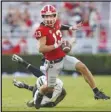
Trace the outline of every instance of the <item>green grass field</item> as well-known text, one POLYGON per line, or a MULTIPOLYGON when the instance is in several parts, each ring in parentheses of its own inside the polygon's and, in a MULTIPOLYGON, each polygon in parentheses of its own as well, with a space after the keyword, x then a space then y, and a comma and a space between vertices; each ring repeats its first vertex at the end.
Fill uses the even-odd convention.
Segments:
MULTIPOLYGON (((79 77, 75 78, 67 76, 61 76, 60 78, 64 83, 64 87, 66 88, 67 94, 67 95, 63 101, 55 107, 53 108, 40 108, 39 111, 92 111, 111 111, 111 99, 109 100, 95 100, 93 97, 93 93, 88 84, 84 81, 83 77, 79 77)), ((19 89, 13 86, 12 81, 13 77, 5 77, 7 78, 2 78, 2 111, 36 111, 36 109, 34 108, 30 108, 26 106, 26 102, 32 99, 32 94, 31 92, 24 89, 19 89)), ((96 84, 97 82, 98 87, 103 89, 106 94, 107 92, 107 95, 111 96, 111 76, 95 76, 96 84)), ((24 77, 22 78, 17 78, 18 80, 23 81, 31 85, 32 85, 35 83, 36 79, 33 77, 24 77)))

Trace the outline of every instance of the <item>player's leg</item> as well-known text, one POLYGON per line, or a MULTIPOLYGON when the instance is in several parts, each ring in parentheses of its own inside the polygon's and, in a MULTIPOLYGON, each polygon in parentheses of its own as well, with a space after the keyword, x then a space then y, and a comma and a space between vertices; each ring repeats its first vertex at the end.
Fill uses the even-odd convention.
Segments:
MULTIPOLYGON (((12 57, 12 61, 14 61, 22 65, 23 66, 32 73, 33 73, 34 76, 38 78, 39 77, 43 75, 45 75, 39 70, 41 69, 38 69, 29 63, 24 60, 24 59, 19 56, 14 54, 12 57)), ((44 61, 44 59, 41 60, 44 61)), ((42 61, 42 63, 43 63, 43 62, 42 61)))
POLYGON ((43 98, 43 96, 49 93, 52 93, 53 91, 53 87, 51 87, 51 88, 46 85, 42 85, 40 88, 40 89, 36 97, 35 103, 34 104, 36 109, 39 109, 41 106, 41 102, 43 98))
POLYGON ((64 59, 64 68, 68 70, 76 70, 82 74, 85 80, 89 85, 92 89, 95 95, 95 98, 100 99, 107 99, 111 98, 105 95, 105 94, 100 91, 99 90, 96 85, 94 79, 93 75, 92 74, 88 68, 87 68, 85 64, 84 64, 80 61, 74 57, 68 56, 67 55, 64 59))
POLYGON ((56 79, 57 75, 56 77, 57 73, 57 72, 55 68, 54 69, 54 65, 49 65, 49 66, 46 72, 47 81, 47 85, 45 85, 41 86, 39 93, 38 94, 38 99, 37 101, 36 99, 37 109, 39 105, 40 107, 40 104, 41 100, 38 100, 40 99, 42 99, 43 95, 46 95, 48 93, 52 93, 54 89, 54 87, 56 83, 56 79), (39 98, 39 97, 40 97, 41 98, 39 98))
POLYGON ((41 107, 54 107, 58 104, 65 98, 66 94, 66 90, 63 88, 62 87, 62 92, 61 93, 54 102, 49 102, 45 104, 42 104, 41 107))
POLYGON ((47 69, 46 73, 47 81, 47 85, 42 85, 40 89, 37 97, 36 101, 35 105, 36 103, 36 107, 37 109, 40 108, 40 104, 42 100, 43 96, 44 95, 48 93, 53 92, 55 84, 56 84, 56 79, 57 75, 60 71, 60 68, 63 68, 60 66, 64 65, 62 63, 50 64, 49 65, 48 61, 46 61, 45 64, 47 64, 48 69, 47 67, 46 71, 47 69))
MULTIPOLYGON (((32 107, 33 105, 37 108, 35 109, 39 109, 35 106, 38 105, 36 103, 39 91, 38 89, 35 93, 34 98, 33 100, 28 102, 27 105, 28 107, 32 107)), ((40 107, 54 107, 55 106, 54 102, 46 102, 48 103, 45 102, 42 104, 41 105, 42 101, 40 104, 40 107)))
MULTIPOLYGON (((36 90, 35 94, 34 92, 34 98, 31 100, 27 102, 27 106, 30 107, 34 107, 36 104, 37 97, 39 92, 39 90, 36 90)), ((40 107, 54 107, 55 105, 55 103, 53 102, 47 102, 49 103, 44 102, 43 104, 40 104, 40 107)), ((38 109, 38 108, 37 107, 37 109, 38 109)))
MULTIPOLYGON (((31 100, 26 103, 28 107, 34 107, 34 99, 31 100)), ((32 92, 33 96, 33 99, 36 93, 36 91, 38 91, 36 83, 35 85, 32 92)))
POLYGON ((57 98, 55 102, 54 101, 55 106, 59 103, 65 98, 66 94, 66 90, 63 88, 62 87, 62 92, 61 93, 57 98))
POLYGON ((56 84, 56 82, 57 76, 62 68, 63 64, 63 61, 56 63, 48 64, 50 63, 46 61, 45 63, 49 65, 48 66, 46 72, 47 84, 45 88, 46 88, 46 90, 42 88, 43 89, 43 93, 45 93, 46 95, 46 93, 51 91, 52 92, 54 87, 56 84))
MULTIPOLYGON (((64 88, 60 88, 62 89, 60 94, 60 91, 56 93, 56 95, 59 94, 55 101, 54 102, 50 102, 42 104, 40 104, 40 107, 53 107, 57 105, 59 103, 65 98, 66 94, 66 92, 64 88)), ((37 90, 34 96, 34 103, 36 106, 37 95, 39 92, 39 90, 37 90)), ((49 98, 50 97, 51 99, 52 97, 53 92, 51 92, 47 94, 44 95, 47 96, 49 98), (50 96, 51 94, 51 97, 50 96)), ((41 82, 40 79, 39 81, 41 82)), ((60 89, 59 87, 58 89, 60 89)), ((57 84, 57 83, 56 82, 56 84, 57 84)), ((59 82, 59 84, 60 84, 60 83, 59 82)), ((32 105, 32 104, 31 103, 31 105, 32 105)))
POLYGON ((105 100, 110 99, 110 97, 106 95, 98 89, 94 80, 94 78, 92 74, 88 68, 87 69, 86 65, 81 62, 78 62, 75 67, 77 71, 79 71, 84 77, 84 78, 88 84, 89 84, 92 89, 93 90, 95 99, 107 99, 105 100))
MULTIPOLYGON (((45 76, 43 77, 39 77, 36 83, 35 87, 39 89, 35 89, 35 91, 33 91, 33 100, 27 102, 27 106, 29 107, 33 107, 37 105, 36 102, 38 96, 39 90, 42 85, 46 83, 46 77, 45 76)), ((44 106, 45 104, 48 105, 50 105, 45 103, 46 101, 44 103, 44 101, 43 99, 44 104, 43 102, 44 106)), ((49 97, 51 95, 47 94, 45 94, 49 97)), ((40 103, 40 107, 42 107, 43 107, 43 105, 41 106, 41 105, 40 103)))

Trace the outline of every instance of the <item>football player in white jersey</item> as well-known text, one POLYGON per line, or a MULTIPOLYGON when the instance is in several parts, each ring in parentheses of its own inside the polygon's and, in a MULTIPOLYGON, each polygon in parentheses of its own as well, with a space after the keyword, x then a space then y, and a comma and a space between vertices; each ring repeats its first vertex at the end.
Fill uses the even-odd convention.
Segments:
MULTIPOLYGON (((41 107, 53 107, 57 105, 57 104, 63 100, 66 95, 66 92, 64 88, 63 87, 63 82, 59 79, 57 77, 55 88, 54 86, 54 91, 46 94, 44 95, 41 103, 41 107)), ((33 92, 33 98, 32 100, 27 102, 27 106, 30 107, 34 107, 36 105, 36 101, 39 90, 42 85, 46 85, 47 83, 46 76, 40 76, 37 80, 35 86, 31 86, 22 82, 15 80, 13 80, 13 84, 17 87, 20 88, 24 88, 33 92)))
MULTIPOLYGON (((27 102, 27 106, 30 107, 32 107, 36 105, 36 100, 39 90, 42 85, 46 85, 47 83, 47 79, 45 75, 38 69, 36 68, 32 65, 27 62, 17 55, 13 55, 12 58, 12 60, 18 63, 22 61, 26 62, 25 63, 23 66, 27 68, 25 69, 28 69, 32 74, 38 78, 36 82, 35 86, 31 86, 27 84, 26 84, 23 82, 17 81, 15 78, 13 81, 14 86, 19 87, 17 88, 22 88, 32 91, 33 95, 33 99, 31 101, 27 102)), ((54 87, 54 91, 49 93, 46 93, 43 97, 41 104, 41 107, 53 107, 57 105, 57 104, 63 100, 66 95, 66 91, 65 90, 63 87, 63 82, 59 79, 57 77, 56 83, 54 87)), ((41 66, 41 70, 43 71, 42 68, 43 70, 44 66, 41 66)))

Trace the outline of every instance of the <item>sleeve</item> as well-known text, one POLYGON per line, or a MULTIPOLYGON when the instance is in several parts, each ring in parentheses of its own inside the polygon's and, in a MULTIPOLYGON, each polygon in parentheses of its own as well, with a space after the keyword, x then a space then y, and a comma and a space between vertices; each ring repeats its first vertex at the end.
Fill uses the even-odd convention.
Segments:
POLYGON ((37 40, 38 39, 42 37, 47 36, 47 32, 46 34, 47 31, 44 29, 38 29, 34 32, 34 36, 37 40))
POLYGON ((47 76, 42 76, 38 78, 36 82, 37 87, 39 90, 42 85, 46 85, 47 84, 46 77, 47 76))

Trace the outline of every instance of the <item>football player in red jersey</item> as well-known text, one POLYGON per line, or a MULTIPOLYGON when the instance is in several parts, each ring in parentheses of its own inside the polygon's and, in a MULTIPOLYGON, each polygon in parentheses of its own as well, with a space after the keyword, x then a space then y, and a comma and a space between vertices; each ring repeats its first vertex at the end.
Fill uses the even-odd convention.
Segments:
POLYGON ((62 49, 61 46, 63 42, 62 35, 61 31, 59 30, 76 30, 80 28, 82 24, 83 23, 80 23, 75 26, 71 26, 61 25, 59 21, 57 19, 57 12, 55 7, 51 5, 47 5, 43 7, 41 11, 41 15, 43 19, 43 21, 40 25, 38 29, 36 30, 34 35, 37 40, 38 40, 40 44, 39 49, 40 52, 43 53, 44 57, 45 57, 44 70, 47 77, 47 85, 42 85, 40 89, 37 98, 36 96, 35 108, 40 108, 40 104, 42 100, 44 94, 49 93, 47 92, 52 92, 55 85, 57 75, 60 71, 61 69, 74 70, 79 71, 84 77, 84 78, 89 85, 92 89, 93 90, 95 99, 110 99, 110 97, 106 95, 98 89, 96 85, 92 74, 86 66, 85 64, 84 64, 79 60, 74 57, 66 55, 62 49))

